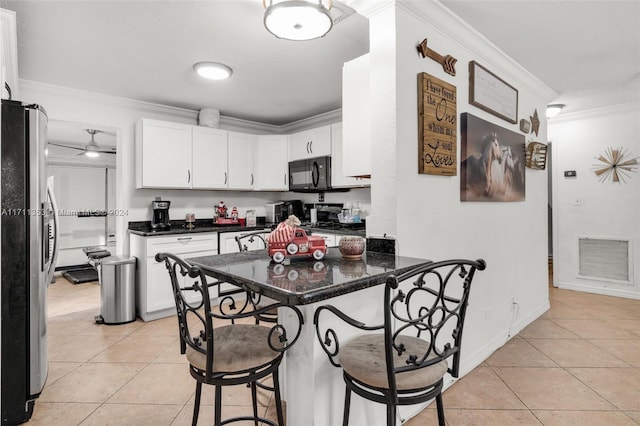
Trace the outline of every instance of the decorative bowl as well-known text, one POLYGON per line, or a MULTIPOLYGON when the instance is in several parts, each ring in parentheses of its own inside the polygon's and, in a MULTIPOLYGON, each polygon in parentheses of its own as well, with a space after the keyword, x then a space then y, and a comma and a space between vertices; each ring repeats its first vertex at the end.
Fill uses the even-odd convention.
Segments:
POLYGON ((339 249, 343 258, 352 259, 357 259, 361 258, 363 251, 364 253, 366 243, 365 239, 359 236, 345 236, 340 239, 339 245, 339 249))

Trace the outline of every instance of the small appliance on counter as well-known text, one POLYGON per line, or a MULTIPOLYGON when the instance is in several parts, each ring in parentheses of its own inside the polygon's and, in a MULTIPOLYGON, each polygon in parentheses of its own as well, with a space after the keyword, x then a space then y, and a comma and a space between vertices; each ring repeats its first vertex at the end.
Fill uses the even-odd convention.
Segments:
POLYGON ((299 200, 289 200, 287 201, 282 201, 271 203, 265 205, 266 215, 266 222, 273 223, 279 223, 286 220, 290 215, 294 215, 303 221, 305 216, 304 204, 299 200))
POLYGON ((157 199, 152 202, 153 212, 151 224, 151 229, 167 229, 171 227, 169 213, 170 201, 157 199))

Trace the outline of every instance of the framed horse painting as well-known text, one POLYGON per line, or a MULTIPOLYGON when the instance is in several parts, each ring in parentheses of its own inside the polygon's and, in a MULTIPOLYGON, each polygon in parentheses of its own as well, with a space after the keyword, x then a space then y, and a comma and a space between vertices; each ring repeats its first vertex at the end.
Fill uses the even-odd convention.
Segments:
POLYGON ((461 138, 460 197, 461 201, 495 201, 499 202, 524 201, 525 197, 525 136, 498 126, 467 113, 462 113, 461 118, 461 138))

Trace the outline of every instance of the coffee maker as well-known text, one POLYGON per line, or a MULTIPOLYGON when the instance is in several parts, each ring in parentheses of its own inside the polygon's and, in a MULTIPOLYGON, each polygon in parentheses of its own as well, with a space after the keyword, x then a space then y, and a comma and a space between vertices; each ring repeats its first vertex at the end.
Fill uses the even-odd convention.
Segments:
POLYGON ((170 222, 169 213, 170 201, 162 200, 156 200, 152 201, 153 213, 151 224, 151 229, 167 229, 171 226, 170 222))

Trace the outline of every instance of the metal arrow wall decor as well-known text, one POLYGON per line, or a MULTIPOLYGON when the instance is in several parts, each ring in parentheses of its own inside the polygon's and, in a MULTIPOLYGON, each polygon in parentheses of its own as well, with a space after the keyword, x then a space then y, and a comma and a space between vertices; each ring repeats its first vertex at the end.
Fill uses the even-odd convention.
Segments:
POLYGON ((417 46, 417 50, 419 51, 423 58, 428 57, 441 64, 445 72, 453 76, 456 76, 455 65, 458 60, 450 55, 443 56, 427 47, 427 40, 426 38, 417 46))

